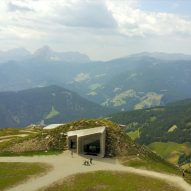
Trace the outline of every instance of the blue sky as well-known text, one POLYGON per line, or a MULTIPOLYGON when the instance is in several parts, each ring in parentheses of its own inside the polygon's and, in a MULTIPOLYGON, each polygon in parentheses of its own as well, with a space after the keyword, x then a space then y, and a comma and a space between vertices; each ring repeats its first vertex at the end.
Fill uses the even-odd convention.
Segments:
POLYGON ((140 9, 147 11, 160 12, 164 12, 176 14, 187 17, 191 17, 191 1, 189 0, 139 0, 139 5, 140 9))
POLYGON ((89 55, 92 59, 99 60, 106 60, 144 51, 152 52, 157 51, 171 53, 180 53, 191 54, 191 0, 0 0, 0 50, 5 50, 19 47, 23 47, 31 51, 35 50, 42 46, 47 45, 58 51, 78 51, 89 55))

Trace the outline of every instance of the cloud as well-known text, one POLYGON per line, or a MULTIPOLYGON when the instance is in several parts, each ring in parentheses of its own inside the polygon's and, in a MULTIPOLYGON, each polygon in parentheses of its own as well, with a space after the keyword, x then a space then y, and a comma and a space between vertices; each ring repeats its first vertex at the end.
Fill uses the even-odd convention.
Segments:
POLYGON ((23 27, 30 27, 38 29, 43 27, 46 31, 47 25, 53 29, 56 27, 85 28, 91 32, 91 29, 103 29, 108 30, 131 37, 135 36, 139 36, 143 37, 147 35, 160 35, 183 34, 191 35, 191 21, 174 14, 158 12, 148 12, 139 9, 138 0, 99 0, 95 1, 89 0, 41 0, 1 0, 8 8, 11 13, 10 15, 4 10, 0 10, 3 15, 4 23, 7 23, 12 26, 19 25, 23 27), (23 14, 19 13, 23 11, 23 14))
POLYGON ((56 18, 58 22, 64 25, 72 27, 81 27, 100 28, 115 27, 116 23, 112 15, 108 10, 105 3, 104 2, 99 0, 95 1, 82 1, 76 0, 78 1, 70 1, 67 3, 61 6, 57 12, 57 16, 56 18))
POLYGON ((7 38, 16 38, 21 40, 28 39, 34 39, 32 40, 39 39, 37 40, 43 39, 41 38, 47 34, 45 33, 31 29, 30 28, 11 26, 13 27, 9 27, 5 28, 1 31, 0 31, 2 36, 6 37, 7 38))
POLYGON ((110 10, 118 25, 119 32, 125 35, 130 36, 135 36, 156 35, 170 35, 175 33, 178 34, 187 34, 191 35, 191 21, 186 20, 174 14, 158 12, 149 12, 143 11, 126 3, 124 2, 126 1, 120 1, 110 0, 106 2, 109 10, 110 10))
POLYGON ((20 6, 15 4, 11 2, 9 2, 8 5, 8 10, 11 12, 19 11, 23 12, 34 11, 34 10, 29 8, 25 6, 20 6))
MULTIPOLYGON (((1 39, 0 49, 14 48, 18 46, 24 46, 32 50, 36 49, 45 44, 48 44, 55 49, 63 51, 80 51, 88 54, 93 58, 110 58, 124 55, 138 51, 152 51, 157 50, 164 51, 168 50, 175 51, 185 51, 190 52, 191 44, 191 20, 187 17, 182 17, 179 15, 165 12, 145 11, 139 6, 140 0, 0 0, 0 41, 1 39), (173 45, 175 41, 180 45, 176 47, 173 45)), ((179 5, 183 6, 180 1, 179 5)))

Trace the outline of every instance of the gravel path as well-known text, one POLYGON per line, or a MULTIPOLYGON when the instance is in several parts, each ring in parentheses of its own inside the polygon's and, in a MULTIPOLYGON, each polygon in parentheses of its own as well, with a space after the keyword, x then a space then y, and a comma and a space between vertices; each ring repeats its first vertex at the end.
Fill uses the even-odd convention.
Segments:
POLYGON ((73 174, 101 170, 106 170, 121 171, 128 172, 155 178, 159 179, 164 180, 170 184, 175 185, 178 187, 182 188, 183 191, 191 191, 191 186, 187 183, 180 177, 156 172, 152 171, 137 169, 131 167, 127 167, 120 164, 114 159, 108 159, 102 158, 104 159, 93 157, 93 164, 90 166, 84 166, 83 163, 86 158, 79 156, 75 155, 72 157, 68 151, 64 153, 56 156, 45 156, 23 157, 0 157, 0 162, 38 162, 47 163, 53 166, 53 169, 43 176, 28 180, 28 181, 12 188, 7 191, 36 191, 53 183, 63 179, 68 176, 73 174))

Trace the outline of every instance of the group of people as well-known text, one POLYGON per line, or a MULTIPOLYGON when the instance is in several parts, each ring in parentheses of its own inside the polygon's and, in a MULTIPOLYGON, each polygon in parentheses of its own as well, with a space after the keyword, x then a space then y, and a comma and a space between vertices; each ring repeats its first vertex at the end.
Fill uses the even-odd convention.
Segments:
POLYGON ((93 159, 91 157, 89 160, 85 160, 83 164, 83 165, 88 166, 90 166, 92 163, 93 159))
MULTIPOLYGON (((90 156, 89 160, 85 160, 83 164, 83 165, 88 166, 90 166, 92 164, 93 158, 91 157, 90 156)), ((71 156, 73 159, 73 150, 71 150, 71 156)))

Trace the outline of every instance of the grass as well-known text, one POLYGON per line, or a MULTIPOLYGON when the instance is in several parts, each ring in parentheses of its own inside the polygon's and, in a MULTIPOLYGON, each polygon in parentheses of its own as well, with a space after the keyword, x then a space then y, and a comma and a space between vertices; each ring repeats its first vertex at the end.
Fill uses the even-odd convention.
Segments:
POLYGON ((136 97, 136 93, 133 89, 129 89, 131 90, 124 91, 114 97, 111 102, 112 102, 113 106, 115 107, 120 106, 126 104, 127 100, 127 98, 129 98, 136 97))
POLYGON ((32 130, 25 128, 2 128, 4 129, 0 129, 0 139, 1 141, 4 140, 3 142, 0 142, 0 151, 2 151, 6 148, 7 148, 12 145, 14 145, 20 142, 23 142, 24 140, 28 140, 38 136, 38 134, 42 131, 38 130, 35 130, 37 129, 32 130), (21 137, 18 135, 23 135, 23 134, 27 135, 25 137, 21 137), (4 137, 7 136, 9 137, 4 137))
POLYGON ((13 135, 22 134, 26 134, 21 132, 20 133, 21 128, 4 128, 0 129, 0 138, 2 136, 13 135))
POLYGON ((36 133, 29 133, 28 136, 24 137, 14 137, 10 138, 10 140, 2 142, 0 142, 0 151, 2 151, 7 148, 8 148, 13 145, 23 142, 26 140, 29 140, 39 136, 40 134, 40 132, 36 133))
MULTIPOLYGON (((180 176, 182 176, 182 170, 172 164, 165 161, 158 161, 158 162, 154 160, 150 159, 142 159, 136 156, 125 156, 120 158, 121 163, 126 166, 129 166, 140 169, 144 169, 158 172, 175 175, 180 176)), ((184 180, 190 184, 191 184, 191 177, 190 173, 185 172, 187 173, 186 174, 184 178, 184 180)))
POLYGON ((50 150, 48 151, 30 151, 17 153, 15 152, 0 152, 0 156, 11 156, 9 157, 14 156, 12 157, 17 156, 37 156, 52 155, 57 155, 61 153, 63 151, 54 150, 50 150))
POLYGON ((45 118, 46 119, 50 119, 60 114, 61 113, 57 111, 54 107, 53 105, 51 109, 51 110, 47 115, 45 118))
POLYGON ((181 189, 174 187, 176 186, 170 185, 161 180, 129 173, 122 172, 106 171, 98 171, 96 172, 86 173, 82 174, 78 174, 74 176, 72 176, 66 179, 61 183, 57 184, 54 185, 44 189, 43 191, 150 191, 152 190, 159 191, 163 190, 168 191, 181 191, 181 189))
POLYGON ((2 191, 8 188, 16 185, 27 180, 32 177, 45 173, 50 169, 50 166, 44 164, 38 163, 21 163, 13 162, 15 163, 0 162, 0 190, 2 191))
POLYGON ((155 152, 168 161, 174 164, 177 164, 178 162, 179 157, 184 153, 187 155, 189 155, 191 152, 191 144, 188 143, 180 144, 173 142, 165 142, 167 143, 161 142, 155 142, 147 146, 155 152))
POLYGON ((170 174, 175 174, 180 176, 181 175, 181 171, 175 166, 167 162, 157 161, 149 159, 143 159, 136 156, 130 156, 128 157, 122 157, 121 159, 121 163, 126 166, 130 166, 136 168, 145 169, 154 171, 159 172, 170 174))
POLYGON ((141 102, 135 105, 134 109, 142 109, 147 107, 158 106, 160 105, 162 97, 163 97, 163 94, 158 94, 154 92, 150 92, 148 93, 144 96, 141 98, 141 102))
POLYGON ((136 140, 139 138, 140 138, 140 133, 138 128, 137 130, 128 132, 127 134, 131 139, 135 141, 136 140))
POLYGON ((4 136, 16 135, 23 134, 29 134, 39 132, 39 130, 37 129, 32 129, 32 130, 28 128, 1 128, 0 131, 0 138, 4 136))
POLYGON ((177 125, 173 125, 173 126, 169 128, 168 132, 170 133, 175 131, 177 129, 177 125))
POLYGON ((191 172, 191 163, 186 163, 188 164, 185 164, 181 166, 182 168, 191 172))

